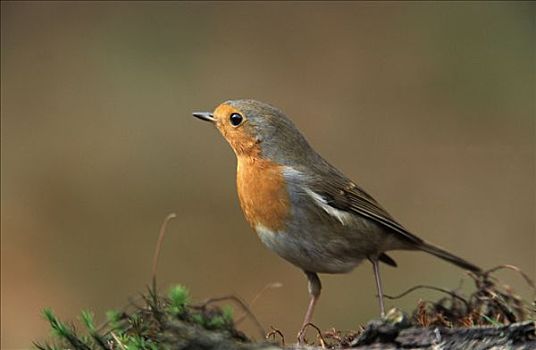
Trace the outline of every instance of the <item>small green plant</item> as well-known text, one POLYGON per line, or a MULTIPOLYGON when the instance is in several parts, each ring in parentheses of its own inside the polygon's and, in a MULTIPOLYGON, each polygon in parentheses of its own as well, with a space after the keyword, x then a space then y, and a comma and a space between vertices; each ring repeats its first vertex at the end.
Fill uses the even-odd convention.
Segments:
MULTIPOLYGON (((52 310, 48 308, 43 310, 43 315, 48 321, 56 338, 62 340, 77 349, 84 350, 88 350, 92 348, 88 343, 87 337, 82 337, 77 334, 73 325, 67 325, 58 319, 52 310)), ((39 349, 46 349, 57 348, 53 345, 45 345, 45 347, 41 347, 40 345, 36 344, 39 349)))
POLYGON ((53 333, 56 337, 66 337, 69 335, 70 331, 69 332, 69 327, 64 324, 60 321, 58 320, 51 308, 45 308, 42 313, 44 317, 49 323, 52 329, 53 333))
POLYGON ((121 314, 119 311, 115 310, 111 309, 113 310, 108 310, 106 313, 106 317, 108 325, 109 325, 112 330, 120 328, 121 314))
POLYGON ((231 323, 233 320, 233 308, 229 305, 225 305, 222 309, 224 319, 228 322, 231 323))
POLYGON ((204 307, 194 311, 190 316, 190 320, 194 323, 199 325, 207 329, 214 330, 218 330, 233 329, 234 325, 233 316, 233 309, 228 305, 226 305, 221 308, 208 309, 204 307))
POLYGON ((87 329, 89 333, 95 333, 96 329, 94 321, 94 315, 88 310, 83 310, 81 313, 81 320, 87 329))
POLYGON ((190 298, 188 289, 181 285, 174 285, 169 291, 168 296, 170 301, 168 309, 171 314, 178 315, 183 314, 188 304, 189 306, 190 298))
POLYGON ((73 325, 61 321, 51 309, 43 309, 43 316, 49 323, 53 332, 55 343, 34 343, 39 350, 56 350, 69 348, 79 350, 154 350, 166 348, 165 344, 170 333, 176 332, 176 322, 182 322, 190 326, 207 330, 223 332, 228 337, 241 341, 247 340, 244 335, 234 328, 233 317, 233 310, 228 306, 221 308, 205 303, 199 306, 191 305, 191 299, 188 289, 181 285, 176 285, 170 288, 166 298, 157 294, 153 289, 149 289, 147 295, 142 295, 145 305, 136 307, 132 312, 112 310, 106 312, 106 321, 104 325, 97 327, 94 314, 87 310, 82 311, 79 318, 85 329, 83 333, 78 333, 73 325))

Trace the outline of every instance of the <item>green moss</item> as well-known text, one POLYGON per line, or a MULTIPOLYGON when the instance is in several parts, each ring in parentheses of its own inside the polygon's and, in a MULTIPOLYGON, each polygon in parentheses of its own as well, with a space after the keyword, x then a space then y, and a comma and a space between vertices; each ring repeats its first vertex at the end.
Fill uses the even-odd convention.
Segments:
POLYGON ((168 309, 171 314, 178 315, 183 313, 190 302, 190 297, 188 289, 181 285, 176 285, 169 289, 168 296, 170 301, 168 309))
POLYGON ((205 320, 202 314, 197 313, 192 315, 191 314, 191 318, 193 322, 199 325, 204 326, 205 322, 205 320))
POLYGON ((87 310, 83 310, 81 313, 81 317, 80 318, 83 323, 87 329, 90 333, 95 333, 96 329, 94 321, 94 314, 87 310))
POLYGON ((106 313, 106 317, 108 324, 112 330, 114 329, 118 329, 120 328, 121 314, 119 311, 115 310, 111 309, 113 310, 108 310, 106 313))
MULTIPOLYGON (((192 306, 188 289, 181 285, 174 285, 169 291, 166 297, 161 296, 151 289, 142 297, 146 304, 137 307, 131 312, 112 310, 106 312, 106 323, 102 326, 97 326, 94 314, 87 310, 82 311, 79 318, 85 329, 84 334, 77 334, 74 327, 61 321, 50 308, 43 309, 43 315, 50 325, 54 335, 55 343, 34 344, 38 349, 43 350, 73 349, 80 350, 105 350, 114 349, 137 350, 154 350, 166 348, 165 344, 166 339, 163 335, 169 336, 171 331, 172 337, 175 329, 173 325, 177 322, 183 322, 206 330, 222 332, 228 337, 243 341, 248 339, 234 328, 231 307, 220 308, 210 305, 192 306)), ((182 333, 174 334, 175 338, 182 333)))
POLYGON ((206 326, 210 329, 218 329, 223 328, 226 324, 227 323, 224 317, 222 316, 214 316, 206 321, 206 326))
POLYGON ((63 338, 67 336, 69 333, 69 328, 64 324, 60 321, 58 320, 53 311, 49 308, 45 308, 42 312, 44 318, 47 319, 51 327, 52 331, 55 336, 59 338, 63 338))
POLYGON ((232 323, 233 319, 233 308, 229 305, 225 305, 222 309, 223 316, 227 323, 232 323))

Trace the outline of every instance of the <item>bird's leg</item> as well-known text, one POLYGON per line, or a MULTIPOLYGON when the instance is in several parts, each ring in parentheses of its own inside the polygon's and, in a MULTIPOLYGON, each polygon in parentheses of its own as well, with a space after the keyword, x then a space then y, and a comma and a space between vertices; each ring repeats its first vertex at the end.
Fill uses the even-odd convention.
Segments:
POLYGON ((308 281, 308 287, 309 293, 311 297, 305 316, 303 324, 298 334, 298 340, 299 344, 304 344, 305 332, 307 325, 311 322, 313 314, 314 309, 320 295, 321 287, 321 283, 319 278, 317 274, 313 272, 304 271, 307 277, 308 281))
POLYGON ((385 309, 383 299, 383 290, 381 278, 380 274, 379 261, 377 258, 369 258, 373 266, 373 268, 375 279, 377 291, 377 295, 379 302, 380 312, 380 316, 383 318, 385 315, 385 309))

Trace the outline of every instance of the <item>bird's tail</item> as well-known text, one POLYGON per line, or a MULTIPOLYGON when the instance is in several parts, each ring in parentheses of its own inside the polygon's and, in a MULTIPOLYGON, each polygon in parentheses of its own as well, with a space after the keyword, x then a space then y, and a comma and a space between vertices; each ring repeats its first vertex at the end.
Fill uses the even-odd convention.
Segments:
POLYGON ((452 263, 464 269, 466 269, 478 274, 482 274, 482 269, 479 267, 461 258, 454 255, 443 249, 428 243, 424 242, 419 248, 426 252, 436 256, 444 260, 452 263))

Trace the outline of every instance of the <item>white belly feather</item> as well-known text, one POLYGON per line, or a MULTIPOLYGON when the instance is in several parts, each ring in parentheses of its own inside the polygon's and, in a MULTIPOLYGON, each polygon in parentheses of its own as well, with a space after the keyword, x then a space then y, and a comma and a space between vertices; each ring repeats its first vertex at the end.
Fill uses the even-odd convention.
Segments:
POLYGON ((295 235, 291 235, 285 232, 275 232, 261 225, 257 225, 255 229, 261 241, 270 249, 286 260, 300 268, 307 271, 325 273, 345 273, 350 271, 359 264, 360 259, 341 259, 340 257, 334 256, 324 249, 316 245, 316 242, 301 238, 295 235))

